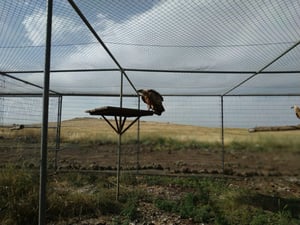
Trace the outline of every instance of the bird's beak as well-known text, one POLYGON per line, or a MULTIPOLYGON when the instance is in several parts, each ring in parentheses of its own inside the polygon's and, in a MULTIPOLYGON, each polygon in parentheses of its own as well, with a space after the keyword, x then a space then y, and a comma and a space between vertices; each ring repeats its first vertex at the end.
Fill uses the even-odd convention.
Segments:
POLYGON ((139 90, 137 90, 137 94, 139 95, 143 95, 143 90, 141 89, 139 90))
POLYGON ((291 109, 295 108, 293 107, 295 106, 291 106, 291 109))

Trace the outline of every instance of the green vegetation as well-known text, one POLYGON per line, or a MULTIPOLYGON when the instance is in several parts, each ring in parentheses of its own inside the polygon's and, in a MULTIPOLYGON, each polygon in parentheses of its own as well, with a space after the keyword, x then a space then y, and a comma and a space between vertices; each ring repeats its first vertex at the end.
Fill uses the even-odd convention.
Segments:
MULTIPOLYGON (((232 187, 225 179, 201 178, 183 178, 177 177, 143 176, 137 177, 129 174, 122 177, 123 184, 119 203, 115 199, 114 178, 107 175, 69 173, 65 174, 49 175, 47 195, 47 221, 65 221, 71 218, 83 219, 104 216, 109 216, 114 219, 114 224, 126 224, 140 217, 139 202, 147 202, 153 204, 158 210, 174 213, 181 217, 197 222, 222 225, 247 224, 254 225, 263 224, 288 225, 299 224, 300 204, 299 200, 263 195, 247 189, 232 187), (144 187, 158 187, 163 187, 163 190, 176 191, 172 196, 154 192, 149 194, 144 187)), ((38 187, 37 172, 28 171, 21 169, 15 169, 11 167, 0 171, 0 224, 37 224, 38 206, 38 187)))
MULTIPOLYGON (((300 221, 299 219, 300 207, 295 204, 296 202, 299 204, 299 200, 293 199, 284 199, 285 203, 283 207, 279 207, 277 200, 281 198, 277 198, 270 196, 266 196, 273 201, 264 202, 258 200, 258 195, 250 190, 229 188, 228 183, 223 180, 189 178, 178 178, 174 179, 170 178, 164 178, 160 183, 160 185, 172 184, 178 186, 192 190, 192 192, 183 193, 181 198, 175 200, 159 197, 154 200, 156 207, 163 210, 179 214, 183 218, 191 218, 195 222, 199 222, 213 224, 220 224, 224 225, 228 224, 232 225, 236 224, 237 225, 249 224, 253 225, 258 224, 279 224, 283 225, 298 224, 300 221), (291 203, 292 207, 287 206, 291 203)), ((158 185, 159 181, 156 181, 156 185, 158 185)))
MULTIPOLYGON (((47 217, 49 221, 62 221, 67 219, 76 217, 80 218, 93 217, 103 215, 118 215, 122 214, 125 218, 130 218, 134 216, 134 208, 129 212, 130 206, 133 202, 131 195, 127 193, 128 197, 124 198, 120 203, 115 200, 115 190, 108 180, 108 177, 98 177, 94 175, 82 175, 70 173, 50 176, 48 181, 47 200, 47 217)), ((37 224, 38 216, 38 196, 39 184, 37 172, 28 171, 11 167, 1 170, 0 175, 0 224, 18 224, 27 225, 37 224)))
POLYGON ((38 184, 37 176, 34 176, 31 174, 22 170, 18 170, 10 168, 10 169, 1 170, 0 175, 0 208, 0 224, 29 224, 33 221, 37 221, 38 205, 38 184))

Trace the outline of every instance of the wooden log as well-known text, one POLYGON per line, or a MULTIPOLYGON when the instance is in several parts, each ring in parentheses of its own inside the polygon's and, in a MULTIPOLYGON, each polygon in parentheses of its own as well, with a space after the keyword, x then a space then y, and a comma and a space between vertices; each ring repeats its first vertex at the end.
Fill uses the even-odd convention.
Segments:
POLYGON ((278 131, 287 131, 296 130, 300 130, 300 124, 296 125, 292 125, 280 126, 263 126, 251 128, 248 129, 248 132, 261 132, 278 131))
POLYGON ((13 127, 9 128, 12 130, 19 130, 24 129, 24 125, 22 124, 14 124, 13 127))
MULTIPOLYGON (((0 128, 6 128, 12 130, 21 130, 25 128, 36 128, 40 129, 41 127, 41 125, 29 125, 17 124, 14 124, 10 125, 4 125, 0 126, 0 128)), ((49 129, 55 129, 58 127, 54 126, 48 126, 49 129)))

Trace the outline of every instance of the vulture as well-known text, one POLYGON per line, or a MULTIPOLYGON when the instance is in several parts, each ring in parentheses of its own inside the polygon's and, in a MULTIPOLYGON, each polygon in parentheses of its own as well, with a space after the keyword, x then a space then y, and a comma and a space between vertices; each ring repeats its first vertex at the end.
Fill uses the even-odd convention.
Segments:
POLYGON ((290 108, 294 109, 295 113, 298 119, 299 118, 300 120, 300 110, 299 106, 295 105, 290 108))
POLYGON ((144 90, 146 89, 141 89, 136 92, 142 97, 143 102, 147 104, 148 110, 152 109, 154 113, 158 115, 161 115, 165 110, 162 104, 163 100, 163 97, 156 91, 152 89, 144 90))

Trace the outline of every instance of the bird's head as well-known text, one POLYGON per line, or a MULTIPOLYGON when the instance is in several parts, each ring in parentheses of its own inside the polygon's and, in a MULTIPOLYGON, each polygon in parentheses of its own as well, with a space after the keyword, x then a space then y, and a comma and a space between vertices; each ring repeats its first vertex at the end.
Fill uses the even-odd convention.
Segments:
POLYGON ((300 108, 296 105, 291 106, 291 110, 292 109, 300 108))
POLYGON ((145 92, 145 90, 144 89, 140 89, 138 90, 137 91, 138 95, 143 96, 145 92))

